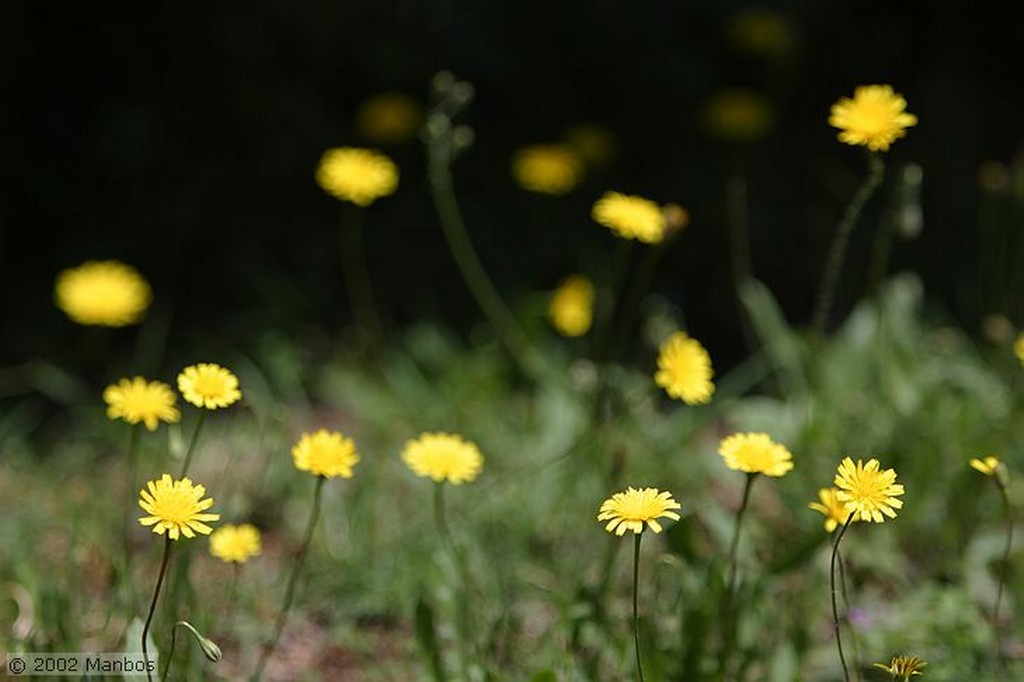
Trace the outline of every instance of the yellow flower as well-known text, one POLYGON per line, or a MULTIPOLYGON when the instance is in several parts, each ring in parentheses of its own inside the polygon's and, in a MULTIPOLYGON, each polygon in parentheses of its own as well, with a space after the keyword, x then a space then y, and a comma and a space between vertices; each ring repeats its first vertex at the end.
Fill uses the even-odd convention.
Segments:
POLYGON ((148 382, 143 378, 138 376, 131 379, 121 379, 117 384, 108 386, 103 393, 103 397, 108 406, 106 415, 111 419, 122 419, 131 425, 143 422, 148 430, 155 431, 160 421, 172 424, 180 419, 180 414, 175 406, 176 398, 169 385, 158 381, 148 382))
POLYGON ((922 675, 921 671, 927 666, 926 662, 916 656, 898 656, 893 658, 889 664, 879 663, 874 663, 873 666, 879 668, 887 672, 892 676, 894 680, 898 678, 902 682, 907 682, 911 676, 918 675, 922 675))
POLYGON ((595 203, 592 210, 592 216, 595 221, 607 227, 620 237, 628 239, 636 239, 644 243, 660 243, 664 238, 666 222, 662 209, 654 202, 644 198, 610 191, 595 203))
POLYGON ((709 402, 715 388, 712 382, 713 372, 709 355, 699 342, 681 331, 672 334, 660 348, 658 360, 658 370, 655 376, 656 383, 664 388, 671 397, 681 399, 686 403, 691 405, 709 402))
POLYGON ((972 458, 969 463, 972 468, 988 476, 996 476, 1001 463, 997 457, 993 456, 988 456, 983 459, 972 458))
POLYGON ((204 407, 211 410, 229 406, 241 398, 237 377, 227 369, 213 363, 201 363, 184 368, 177 378, 178 388, 186 401, 198 407, 204 407))
POLYGON ((523 188, 533 192, 556 195, 563 195, 576 187, 583 177, 583 168, 580 158, 567 146, 555 144, 544 144, 525 147, 515 153, 512 163, 512 174, 517 183, 523 188))
POLYGON ((116 261, 89 261, 77 267, 62 271, 57 277, 55 289, 55 304, 75 322, 81 324, 114 327, 121 327, 136 323, 140 320, 150 304, 152 296, 150 286, 135 268, 116 261))
POLYGON ((422 113, 420 104, 411 96, 396 92, 386 92, 369 97, 360 104, 355 115, 354 125, 359 134, 377 143, 383 144, 404 142, 414 137, 421 122, 422 113))
POLYGON ((749 473, 761 473, 774 477, 781 477, 793 468, 792 455, 786 447, 775 442, 766 433, 737 433, 722 439, 719 448, 719 454, 723 457, 728 468, 749 473))
POLYGON ((301 471, 306 471, 317 476, 351 478, 353 474, 353 468, 360 460, 353 441, 338 432, 321 429, 313 433, 303 434, 299 441, 293 446, 292 453, 295 467, 301 471))
POLYGON ((705 124, 710 133, 723 139, 739 142, 749 142, 763 137, 770 129, 774 122, 774 114, 771 104, 764 96, 755 92, 741 89, 727 89, 715 93, 705 106, 704 113, 705 124))
POLYGON ((824 528, 828 532, 832 532, 839 526, 845 523, 850 514, 845 503, 840 501, 837 496, 838 490, 836 487, 819 489, 818 494, 820 503, 814 502, 808 504, 809 508, 819 512, 825 516, 824 528))
POLYGON ((644 531, 644 522, 656 533, 661 533, 662 527, 657 519, 662 517, 679 520, 680 516, 672 510, 681 508, 681 504, 674 500, 670 492, 651 488, 636 489, 629 486, 626 491, 617 493, 603 502, 599 510, 598 521, 608 521, 605 530, 621 537, 628 530, 632 530, 636 535, 644 531))
POLYGON ((423 433, 416 439, 407 442, 401 456, 406 465, 419 477, 428 477, 437 482, 446 480, 454 485, 474 480, 482 469, 484 459, 476 445, 455 434, 441 433, 423 433))
POLYGON ((238 525, 226 524, 214 531, 209 539, 209 550, 211 555, 226 562, 245 563, 249 558, 257 556, 261 553, 261 536, 259 530, 251 524, 244 524, 238 525))
POLYGON ((1024 333, 1020 333, 1017 337, 1013 345, 1013 350, 1014 354, 1023 365, 1024 363, 1024 333))
POLYGON ((907 103, 903 97, 895 93, 890 85, 870 85, 856 87, 853 99, 843 97, 832 106, 829 124, 841 130, 838 136, 839 140, 847 144, 866 146, 872 151, 887 151, 894 141, 905 136, 905 128, 917 125, 917 117, 904 111, 907 103))
POLYGON ((215 503, 212 498, 202 499, 206 491, 203 485, 194 485, 189 478, 172 481, 170 474, 164 474, 160 480, 147 482, 147 488, 140 491, 139 506, 150 515, 142 517, 138 521, 144 526, 153 526, 153 532, 157 534, 166 533, 171 540, 178 540, 181 534, 190 539, 197 533, 209 535, 212 529, 203 522, 219 520, 219 514, 203 513, 215 503))
POLYGON ((392 194, 397 187, 399 174, 396 166, 388 157, 372 150, 359 148, 343 147, 329 149, 323 154, 315 174, 317 184, 336 199, 348 201, 364 207, 369 205, 379 198, 392 194))
POLYGON ((592 283, 587 277, 580 275, 571 275, 566 277, 552 296, 549 307, 549 314, 552 324, 559 333, 565 336, 574 337, 582 336, 590 329, 592 321, 594 298, 594 287, 592 283))
POLYGON ((892 469, 881 471, 878 459, 870 459, 866 465, 859 458, 856 465, 850 457, 846 457, 839 466, 834 481, 839 490, 836 494, 837 499, 845 504, 848 513, 853 513, 855 519, 880 523, 884 521, 883 514, 891 518, 896 518, 896 510, 902 508, 904 502, 895 498, 904 494, 904 485, 894 483, 898 474, 892 469))

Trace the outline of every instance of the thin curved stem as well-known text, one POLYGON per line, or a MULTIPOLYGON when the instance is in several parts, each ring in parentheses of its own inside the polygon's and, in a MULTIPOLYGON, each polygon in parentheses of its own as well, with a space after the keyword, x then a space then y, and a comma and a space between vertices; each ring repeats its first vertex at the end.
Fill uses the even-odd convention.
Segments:
POLYGON ((152 676, 149 670, 149 661, 147 641, 150 628, 160 592, 165 577, 172 546, 172 541, 169 535, 165 539, 164 551, 161 565, 146 621, 142 633, 141 642, 144 660, 146 668, 147 679, 152 682, 152 676))
POLYGON ((644 677, 641 658, 639 627, 638 602, 639 564, 640 551, 642 532, 635 534, 633 569, 633 588, 632 595, 634 639, 636 658, 637 675, 640 682, 644 682, 644 677))
POLYGON ((842 645, 840 623, 838 612, 836 583, 835 579, 839 545, 842 539, 849 527, 855 514, 851 513, 843 525, 833 545, 831 556, 830 570, 831 603, 833 615, 833 622, 837 645, 845 682, 849 682, 850 678, 842 645))
POLYGON ((365 232, 362 212, 352 206, 343 206, 341 233, 341 249, 342 271, 352 307, 353 315, 357 324, 366 330, 375 347, 383 340, 384 336, 381 318, 374 294, 369 270, 364 237, 365 232))
MULTIPOLYGON (((850 600, 848 595, 845 566, 845 562, 841 554, 837 554, 837 560, 839 569, 840 581, 840 588, 845 612, 848 614, 850 610, 850 600)), ((854 657, 855 666, 861 659, 859 641, 855 629, 851 626, 851 637, 853 641, 854 657)))
POLYGON ((736 644, 736 631, 738 620, 738 614, 735 602, 735 595, 738 567, 738 547, 742 522, 748 505, 753 484, 757 473, 748 473, 745 484, 741 505, 737 513, 737 517, 729 553, 729 566, 726 589, 723 601, 723 644, 719 668, 722 675, 727 676, 727 669, 736 644))
POLYGON ((206 414, 205 408, 199 415, 196 426, 191 439, 184 461, 181 473, 180 478, 184 478, 187 473, 193 457, 201 430, 205 422, 206 414))

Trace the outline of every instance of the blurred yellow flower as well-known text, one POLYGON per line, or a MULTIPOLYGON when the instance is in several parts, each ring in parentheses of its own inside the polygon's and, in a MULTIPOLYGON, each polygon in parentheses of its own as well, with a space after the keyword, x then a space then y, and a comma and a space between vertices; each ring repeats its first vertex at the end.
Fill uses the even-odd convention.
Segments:
POLYGON ((412 139, 416 134, 422 119, 422 108, 417 100, 406 94, 395 92, 385 92, 369 97, 360 104, 355 115, 354 125, 358 133, 373 142, 381 144, 400 143, 412 139))
POLYGON ((241 398, 237 377, 227 369, 213 363, 200 363, 195 365, 184 368, 177 378, 178 389, 186 401, 198 407, 204 407, 211 410, 229 406, 241 398))
POLYGON ((768 476, 781 477, 793 468, 792 455, 786 447, 773 441, 767 433, 737 433, 724 438, 720 443, 719 452, 728 468, 749 473, 762 473, 768 476))
POLYGON ((176 397, 169 385, 158 381, 148 382, 143 378, 138 376, 131 379, 123 378, 116 384, 108 386, 103 393, 103 397, 108 406, 106 415, 111 419, 122 419, 130 424, 143 423, 148 430, 155 431, 160 421, 175 423, 180 419, 180 412, 175 408, 176 397))
POLYGON ((388 157, 372 150, 359 148, 343 147, 329 149, 324 153, 317 167, 315 176, 317 184, 328 193, 340 200, 349 201, 363 207, 370 205, 377 199, 392 194, 397 188, 399 175, 397 167, 388 157))
POLYGON ((603 502, 599 510, 598 521, 609 521, 604 529, 621 537, 627 530, 631 530, 636 534, 640 534, 644 529, 644 522, 657 534, 663 530, 657 519, 663 517, 679 521, 680 515, 671 510, 681 509, 680 503, 674 500, 670 492, 651 488, 636 489, 629 486, 626 491, 617 493, 603 502))
POLYGON ((584 163, 588 166, 597 168, 607 166, 613 159, 616 153, 616 142, 612 133, 606 127, 596 124, 584 123, 572 126, 565 132, 564 139, 566 145, 571 148, 584 163))
POLYGON ((238 525, 226 524, 214 531, 209 539, 209 550, 211 555, 226 562, 244 563, 250 558, 257 556, 262 552, 260 531, 252 524, 244 524, 238 525))
POLYGON ((866 146, 872 151, 887 151, 894 141, 905 136, 905 129, 917 124, 917 117, 905 111, 907 103, 903 97, 894 92, 890 85, 869 85, 856 87, 853 98, 842 98, 831 106, 830 125, 841 130, 837 138, 846 144, 866 146))
POLYGON ((731 22, 729 29, 729 37, 732 44, 739 50, 758 56, 772 57, 785 54, 791 51, 796 43, 794 30, 791 21, 785 14, 765 8, 750 8, 737 13, 731 22))
POLYGON ((892 469, 881 471, 878 459, 871 459, 865 464, 859 458, 855 465, 851 457, 845 457, 839 466, 833 483, 839 490, 836 494, 837 499, 845 504, 848 512, 852 512, 855 518, 860 520, 881 523, 885 520, 883 514, 891 518, 896 518, 896 510, 902 508, 903 502, 896 498, 904 494, 904 485, 894 483, 898 474, 892 469))
POLYGON ((771 128, 774 123, 774 110, 768 99, 759 93, 742 89, 726 89, 713 94, 704 107, 704 123, 709 132, 715 136, 727 140, 738 142, 750 142, 763 137, 771 128))
POLYGON ((549 314, 552 324, 559 333, 565 336, 574 337, 582 336, 590 329, 592 322, 594 298, 594 287, 590 279, 581 275, 574 274, 566 277, 553 294, 549 306, 549 314))
POLYGON ((654 377, 657 384, 665 389, 670 396, 681 400, 690 405, 709 402, 714 392, 713 371, 709 355, 700 343, 683 332, 679 331, 671 335, 661 347, 657 361, 658 369, 654 377))
POLYGON ((556 195, 562 195, 567 193, 578 185, 583 176, 583 166, 579 157, 567 146, 555 144, 539 144, 522 148, 514 154, 512 162, 512 174, 517 183, 523 188, 533 192, 556 195))
POLYGON ((418 476, 430 478, 436 482, 447 481, 453 484, 458 484, 474 480, 482 469, 484 459, 477 446, 458 435, 445 433, 423 433, 418 438, 407 442, 401 456, 406 465, 418 476))
POLYGON ((994 456, 987 456, 982 459, 972 458, 969 463, 972 468, 988 476, 995 476, 1000 466, 1000 460, 994 456))
POLYGON ((203 513, 215 503, 212 498, 202 499, 206 491, 203 485, 195 485, 187 478, 173 481, 169 474, 163 474, 160 480, 147 482, 147 488, 141 490, 138 504, 149 516, 139 518, 140 525, 153 527, 153 532, 157 534, 167 534, 171 540, 178 540, 181 534, 190 539, 197 533, 208 535, 213 529, 204 522, 216 521, 220 518, 219 514, 203 513))
POLYGON ((299 471, 306 471, 317 476, 351 478, 353 474, 353 468, 360 460, 353 441, 338 432, 321 429, 313 433, 303 434, 292 450, 294 465, 299 471))
POLYGON ((921 671, 927 666, 926 662, 916 656, 898 656, 893 658, 889 664, 879 663, 873 663, 874 667, 881 669, 889 673, 893 679, 899 682, 908 682, 910 677, 923 674, 921 671))
POLYGON ((1019 333, 1015 341, 1013 346, 1013 350, 1014 354, 1023 365, 1024 363, 1024 333, 1019 333))
POLYGON ((137 323, 142 317, 151 302, 152 294, 148 283, 135 268, 114 260, 104 261, 89 261, 77 267, 62 271, 57 278, 55 288, 55 301, 57 306, 78 324, 114 327, 121 327, 137 323))
POLYGON ((628 239, 636 239, 644 243, 659 243, 664 239, 666 222, 662 208, 652 201, 638 196, 608 191, 593 205, 592 216, 595 221, 609 228, 618 236, 628 239))
POLYGON ((825 516, 824 528, 828 532, 832 532, 839 526, 845 523, 850 515, 845 503, 840 501, 837 496, 838 490, 836 487, 819 489, 818 494, 820 502, 813 502, 808 504, 808 508, 819 512, 825 516))

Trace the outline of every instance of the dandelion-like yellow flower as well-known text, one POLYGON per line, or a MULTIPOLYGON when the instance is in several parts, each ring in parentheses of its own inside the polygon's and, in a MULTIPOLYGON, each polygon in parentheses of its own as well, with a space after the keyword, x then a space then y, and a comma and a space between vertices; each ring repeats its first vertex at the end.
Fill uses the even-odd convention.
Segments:
POLYGON ((651 488, 636 489, 629 486, 626 491, 617 493, 602 503, 597 517, 597 521, 609 521, 604 529, 621 537, 627 530, 631 530, 636 534, 640 534, 644 529, 644 522, 656 533, 661 533, 662 527, 657 520, 662 517, 679 520, 681 516, 672 510, 681 508, 681 504, 674 500, 670 492, 651 488))
POLYGON ((607 227, 620 237, 628 239, 636 239, 644 243, 659 243, 664 239, 666 222, 662 209, 654 202, 644 198, 610 191, 605 193, 593 206, 592 216, 595 221, 607 227))
POLYGON ((994 456, 987 456, 982 459, 972 458, 969 462, 970 466, 976 470, 988 476, 996 476, 1000 466, 1000 460, 994 456))
POLYGON ((889 664, 881 663, 873 663, 874 667, 879 668, 887 672, 896 680, 900 682, 907 682, 911 676, 924 674, 921 671, 927 666, 926 662, 916 656, 898 656, 893 658, 889 664))
POLYGON ((722 439, 719 448, 719 454, 723 457, 728 468, 749 473, 761 473, 774 477, 781 477, 793 468, 792 455, 785 446, 775 442, 766 433, 737 433, 722 439))
POLYGON ((250 558, 257 556, 262 552, 260 531, 252 524, 243 524, 239 525, 227 524, 215 530, 209 538, 209 550, 211 555, 226 562, 244 563, 250 558))
POLYGON ((542 144, 525 147, 516 152, 512 161, 512 174, 517 183, 524 189, 542 194, 562 195, 567 193, 577 186, 583 177, 583 166, 581 160, 571 148, 557 144, 542 144))
POLYGON ((55 289, 55 304, 76 323, 96 326, 121 327, 137 323, 142 317, 151 302, 152 294, 149 284, 135 268, 117 261, 89 261, 77 267, 62 271, 57 277, 55 289))
POLYGON ((710 402, 715 387, 712 382, 713 372, 710 358, 707 352, 699 342, 680 331, 671 335, 661 347, 657 363, 659 368, 655 375, 655 380, 671 397, 680 399, 690 405, 710 402))
POLYGON ((1021 363, 1024 364, 1024 333, 1019 333, 1013 345, 1013 350, 1014 354, 1021 363))
POLYGON ((549 314, 552 324, 558 332, 564 336, 575 337, 584 335, 590 328, 592 324, 594 297, 594 287, 589 278, 581 275, 569 275, 559 286, 552 296, 549 307, 549 314))
POLYGON ((158 381, 148 382, 143 378, 138 376, 131 379, 123 378, 116 384, 108 386, 103 393, 103 397, 108 406, 106 415, 111 419, 122 419, 131 425, 142 422, 149 431, 155 431, 160 421, 175 423, 180 419, 180 414, 175 406, 176 398, 169 385, 158 381))
POLYGON ((704 113, 705 124, 709 132, 722 139, 740 142, 750 142, 763 137, 770 129, 774 122, 774 113, 771 103, 762 95, 752 91, 740 89, 727 89, 715 93, 705 106, 704 113))
POLYGON ((328 149, 323 155, 318 165, 315 176, 317 184, 328 193, 340 200, 349 201, 363 207, 370 205, 377 199, 392 194, 397 188, 399 175, 397 167, 388 157, 373 150, 358 148, 343 147, 328 149))
POLYGON ((178 389, 186 401, 198 407, 204 407, 211 410, 226 407, 239 400, 241 396, 237 377, 227 369, 213 363, 201 363, 184 368, 177 378, 178 389))
POLYGON ((917 117, 904 111, 908 102, 888 85, 869 85, 857 87, 853 98, 842 98, 832 106, 828 124, 841 130, 838 136, 839 140, 847 144, 865 146, 872 151, 887 151, 894 141, 905 136, 905 128, 917 125, 917 117))
POLYGON ((292 450, 294 465, 299 471, 306 471, 317 476, 351 478, 353 474, 353 468, 360 460, 353 441, 338 432, 321 429, 313 433, 303 434, 292 450))
POLYGON ((418 476, 430 478, 436 482, 447 481, 453 484, 458 484, 474 480, 482 470, 484 459, 477 446, 456 434, 440 433, 423 433, 416 439, 407 442, 401 456, 406 465, 418 476))
POLYGON ((194 485, 188 477, 173 481, 169 474, 163 474, 160 480, 147 482, 147 487, 141 490, 138 504, 150 516, 140 517, 139 522, 144 526, 153 526, 153 532, 157 534, 167 534, 171 540, 178 540, 181 534, 190 539, 197 533, 208 535, 213 529, 204 522, 215 521, 220 518, 219 514, 203 513, 215 503, 212 498, 202 499, 206 491, 203 485, 194 485))
POLYGON ((837 498, 846 505, 847 513, 853 513, 855 519, 880 523, 884 521, 883 514, 891 518, 896 518, 896 510, 902 508, 903 502, 896 497, 904 494, 904 486, 895 482, 897 475, 893 468, 881 471, 878 459, 870 459, 865 465, 861 459, 855 465, 851 457, 845 457, 839 466, 833 483, 839 490, 836 494, 837 498))
POLYGON ((422 119, 422 110, 419 102, 411 96, 396 92, 385 92, 370 97, 362 102, 356 112, 354 122, 355 128, 361 135, 374 142, 383 144, 404 142, 414 137, 422 119))
POLYGON ((838 490, 836 487, 819 489, 818 494, 820 502, 813 502, 808 504, 808 508, 819 512, 825 516, 824 528, 828 532, 833 532, 836 528, 845 523, 850 514, 845 503, 839 500, 837 496, 838 490))

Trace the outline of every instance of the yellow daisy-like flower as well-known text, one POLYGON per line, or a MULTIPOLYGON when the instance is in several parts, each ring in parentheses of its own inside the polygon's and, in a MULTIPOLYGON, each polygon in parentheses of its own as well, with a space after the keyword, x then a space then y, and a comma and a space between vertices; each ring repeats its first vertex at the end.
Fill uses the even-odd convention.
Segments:
POLYGON ((141 490, 138 504, 149 516, 140 517, 139 522, 144 526, 153 526, 153 532, 157 534, 167 534, 171 540, 178 540, 181 534, 190 539, 197 533, 208 535, 213 529, 204 522, 217 521, 221 515, 212 513, 203 513, 215 503, 212 498, 202 499, 206 491, 203 485, 195 485, 187 478, 173 481, 169 474, 163 474, 160 480, 147 482, 147 487, 141 490))
POLYGON ((970 466, 976 470, 988 476, 996 476, 1001 463, 997 457, 993 456, 987 456, 982 459, 972 458, 969 462, 970 466))
POLYGON ((857 87, 853 98, 842 98, 831 106, 830 125, 841 130, 838 136, 839 140, 847 144, 865 146, 872 151, 887 151, 894 141, 905 136, 905 129, 917 124, 916 116, 905 111, 907 103, 903 97, 894 92, 890 85, 869 85, 857 87))
POLYGON ((609 521, 604 529, 621 537, 627 530, 631 530, 636 534, 640 534, 644 529, 645 522, 656 534, 663 530, 657 519, 662 517, 679 520, 681 516, 672 510, 681 508, 680 503, 674 500, 670 492, 651 488, 636 489, 629 486, 626 491, 617 493, 602 503, 597 517, 597 521, 609 521))
POLYGON ((917 656, 898 656, 893 658, 889 664, 881 663, 873 663, 874 667, 879 668, 887 672, 896 680, 900 682, 907 682, 911 676, 922 675, 922 671, 928 664, 917 656))
POLYGON ((363 207, 370 205, 377 199, 392 194, 397 188, 399 175, 397 166, 386 156, 375 151, 361 148, 343 147, 328 149, 323 155, 316 170, 315 176, 317 184, 328 193, 340 200, 349 201, 363 207))
POLYGON ((440 433, 423 433, 418 438, 407 442, 401 456, 406 465, 418 476, 430 478, 436 482, 447 481, 453 484, 458 484, 474 480, 482 470, 484 459, 477 446, 456 434, 440 433))
POLYGON ((808 504, 808 508, 819 512, 825 516, 824 528, 828 532, 833 532, 836 528, 845 523, 850 514, 845 503, 839 500, 837 496, 838 490, 836 487, 819 489, 818 494, 820 502, 813 502, 808 504))
POLYGON ((835 496, 845 504, 848 513, 853 513, 855 519, 880 523, 884 521, 883 514, 891 519, 896 517, 896 510, 902 508, 903 502, 896 498, 904 494, 904 486, 895 482, 897 475, 893 468, 881 471, 878 459, 871 459, 865 464, 859 458, 856 465, 850 457, 845 457, 839 466, 834 481, 835 486, 840 489, 835 496))
POLYGON ((664 239, 666 222, 662 209, 653 201, 637 196, 610 191, 605 193, 592 207, 592 216, 595 221, 607 227, 620 237, 628 239, 636 239, 644 243, 659 243, 664 239))
POLYGON ((585 335, 592 325, 594 298, 594 287, 590 279, 581 275, 569 275, 559 286, 552 296, 549 307, 549 314, 552 324, 558 332, 564 336, 575 337, 585 335))
POLYGON ((211 555, 226 562, 244 563, 250 558, 257 556, 262 552, 260 531, 252 524, 244 524, 238 525, 226 524, 214 531, 209 539, 209 550, 211 555))
POLYGON ((372 141, 383 144, 404 142, 413 138, 416 134, 422 118, 422 108, 417 100, 406 94, 395 92, 385 92, 370 97, 362 102, 356 112, 354 121, 355 129, 363 136, 372 141))
POLYGON ((1019 333, 1013 345, 1013 350, 1014 354, 1021 363, 1024 364, 1024 333, 1019 333))
POLYGON ((85 325, 121 327, 137 323, 148 308, 153 295, 148 283, 135 268, 117 261, 104 261, 89 261, 77 267, 62 271, 57 277, 55 289, 55 302, 74 322, 85 325))
POLYGON ((516 152, 512 161, 512 174, 517 183, 524 189, 542 194, 562 195, 567 193, 578 185, 583 176, 583 165, 581 160, 573 150, 565 145, 553 144, 541 144, 526 147, 516 152))
POLYGON ((178 389, 186 401, 198 407, 204 407, 211 410, 226 407, 242 398, 237 377, 227 369, 214 363, 199 363, 183 369, 177 378, 178 389))
POLYGON ((110 419, 122 419, 131 425, 142 422, 149 431, 155 431, 160 421, 175 423, 180 419, 180 414, 175 406, 176 398, 170 386, 160 381, 147 382, 144 378, 138 376, 131 379, 123 378, 116 384, 108 386, 103 393, 103 399, 108 404, 107 415, 110 419))
POLYGON ((712 382, 713 372, 710 358, 707 352, 699 342, 680 331, 671 335, 661 347, 657 363, 659 368, 654 377, 657 384, 665 389, 671 397, 680 399, 690 405, 710 402, 715 387, 712 382))
POLYGON ((719 448, 719 454, 723 457, 728 468, 749 473, 761 473, 774 477, 781 477, 793 468, 792 455, 785 446, 775 442, 766 433, 737 433, 722 439, 719 448))
POLYGON ((317 476, 351 478, 353 474, 353 468, 360 460, 353 441, 338 432, 321 429, 313 433, 303 434, 298 442, 293 446, 292 454, 295 467, 301 471, 306 471, 317 476))

